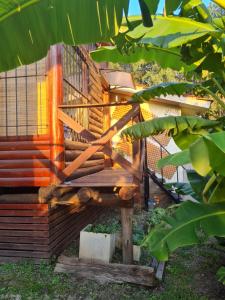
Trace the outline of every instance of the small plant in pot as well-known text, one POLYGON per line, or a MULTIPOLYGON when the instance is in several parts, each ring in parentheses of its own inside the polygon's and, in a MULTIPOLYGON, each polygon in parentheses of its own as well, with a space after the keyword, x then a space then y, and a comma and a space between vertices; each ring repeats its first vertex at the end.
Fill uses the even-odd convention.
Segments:
POLYGON ((116 233, 119 229, 119 223, 113 223, 111 224, 100 224, 94 225, 90 224, 83 229, 80 233, 80 237, 79 258, 80 258, 97 262, 109 263, 112 259, 115 249, 115 239, 116 233))
POLYGON ((141 246, 143 242, 145 236, 143 228, 134 226, 133 233, 133 260, 137 262, 139 262, 141 257, 141 246))

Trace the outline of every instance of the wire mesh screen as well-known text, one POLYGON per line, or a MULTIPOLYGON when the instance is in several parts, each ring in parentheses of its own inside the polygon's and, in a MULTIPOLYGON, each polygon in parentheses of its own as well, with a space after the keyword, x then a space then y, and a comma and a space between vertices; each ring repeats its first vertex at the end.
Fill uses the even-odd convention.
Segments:
MULTIPOLYGON (((68 46, 64 45, 63 54, 63 79, 64 95, 63 104, 71 105, 74 104, 88 104, 89 82, 89 67, 87 63, 84 55, 81 50, 77 47, 68 46)), ((88 129, 88 108, 70 108, 64 110, 70 117, 76 121, 85 128, 88 129)), ((65 134, 65 138, 70 139, 76 141, 84 141, 80 136, 73 131, 66 127, 64 129, 65 134)))
POLYGON ((167 166, 163 168, 162 169, 158 168, 157 164, 160 159, 166 157, 170 154, 166 148, 170 141, 170 138, 163 134, 153 137, 149 137, 147 140, 147 158, 148 168, 163 182, 177 182, 182 181, 183 172, 182 168, 180 171, 179 169, 173 166, 167 166))
POLYGON ((44 59, 28 66, 23 66, 11 71, 2 73, 0 75, 0 136, 24 136, 42 134, 48 134, 48 111, 46 87, 46 60, 44 59))

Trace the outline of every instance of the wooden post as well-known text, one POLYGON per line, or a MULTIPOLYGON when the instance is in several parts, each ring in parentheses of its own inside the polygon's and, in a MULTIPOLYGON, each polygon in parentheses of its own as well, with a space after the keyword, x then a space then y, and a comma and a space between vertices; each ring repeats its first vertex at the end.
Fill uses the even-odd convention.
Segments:
POLYGON ((121 208, 121 214, 122 234, 122 243, 123 259, 123 263, 126 264, 132 264, 133 262, 133 248, 132 229, 132 222, 133 212, 133 208, 121 208))
MULTIPOLYGON (((133 142, 133 162, 133 166, 142 176, 143 171, 141 168, 141 154, 142 156, 141 149, 141 141, 139 140, 137 140, 133 142)), ((134 181, 139 187, 139 189, 134 198, 134 200, 136 204, 137 207, 142 208, 144 205, 144 200, 142 196, 141 189, 142 187, 141 180, 139 180, 135 178, 134 181)), ((138 123, 140 122, 140 106, 139 108, 139 115, 134 118, 133 121, 133 122, 138 123)))
POLYGON ((64 136, 63 123, 59 120, 58 115, 58 105, 61 105, 63 102, 63 85, 62 62, 62 45, 56 45, 51 47, 49 52, 48 59, 48 88, 49 110, 50 137, 51 143, 51 184, 57 184, 60 182, 59 178, 60 173, 64 168, 64 136))

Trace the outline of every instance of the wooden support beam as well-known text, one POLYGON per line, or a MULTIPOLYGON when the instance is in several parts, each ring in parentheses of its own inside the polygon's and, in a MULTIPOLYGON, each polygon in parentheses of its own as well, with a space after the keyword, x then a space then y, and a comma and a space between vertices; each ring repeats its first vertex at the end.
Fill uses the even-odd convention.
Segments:
MULTIPOLYGON (((65 190, 63 190, 63 196, 57 197, 55 195, 51 201, 51 206, 54 207, 60 205, 75 205, 80 206, 81 204, 85 204, 89 206, 116 207, 122 207, 129 208, 133 207, 133 203, 132 199, 128 201, 124 201, 119 197, 115 194, 100 193, 97 191, 90 188, 81 188, 78 192, 68 189, 68 193, 65 193, 65 190)), ((57 195, 57 193, 54 194, 57 195)))
POLYGON ((132 222, 133 212, 133 208, 121 208, 121 214, 122 234, 122 245, 123 259, 123 263, 126 264, 132 264, 133 262, 133 248, 132 229, 132 222))

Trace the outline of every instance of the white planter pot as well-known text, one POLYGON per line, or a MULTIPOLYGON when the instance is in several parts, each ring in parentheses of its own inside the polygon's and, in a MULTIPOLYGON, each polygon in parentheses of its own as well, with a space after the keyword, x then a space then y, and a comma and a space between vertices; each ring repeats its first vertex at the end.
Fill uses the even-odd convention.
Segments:
POLYGON ((136 245, 133 245, 133 260, 137 262, 139 262, 141 257, 141 247, 136 245))
POLYGON ((96 233, 90 232, 85 231, 87 227, 91 226, 89 225, 83 229, 80 233, 79 258, 83 259, 92 260, 90 261, 109 263, 112 259, 112 257, 115 251, 115 234, 96 233))

